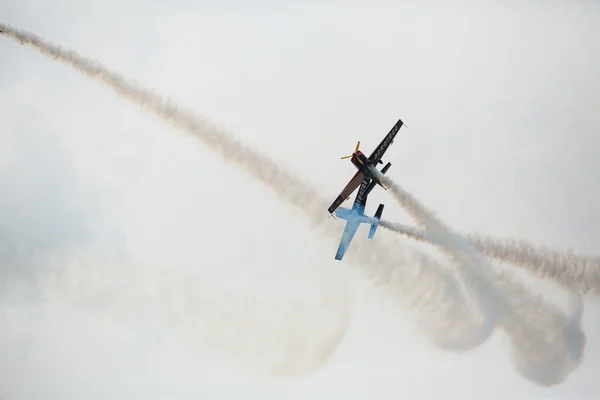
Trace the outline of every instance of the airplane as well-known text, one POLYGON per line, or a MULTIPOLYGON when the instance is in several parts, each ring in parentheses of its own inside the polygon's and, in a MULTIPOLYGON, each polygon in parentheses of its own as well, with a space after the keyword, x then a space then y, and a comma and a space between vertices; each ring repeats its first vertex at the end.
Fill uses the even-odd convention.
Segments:
POLYGON ((329 213, 333 215, 334 211, 346 200, 350 198, 350 196, 361 184, 366 177, 387 190, 373 171, 377 164, 383 164, 382 157, 394 139, 403 124, 402 120, 399 119, 382 141, 368 158, 359 149, 360 145, 360 141, 356 144, 355 152, 351 155, 342 157, 342 159, 350 158, 352 163, 358 170, 357 172, 328 209, 329 213))
MULTIPOLYGON (((340 218, 347 220, 347 221, 335 258, 337 261, 342 259, 361 223, 371 224, 368 236, 369 240, 373 238, 382 215, 384 204, 379 205, 373 218, 369 217, 364 214, 368 195, 373 189, 377 183, 366 176, 363 180, 354 202, 352 209, 340 207, 335 211, 335 215, 340 218)), ((391 166, 389 161, 380 172, 384 175, 391 166)))

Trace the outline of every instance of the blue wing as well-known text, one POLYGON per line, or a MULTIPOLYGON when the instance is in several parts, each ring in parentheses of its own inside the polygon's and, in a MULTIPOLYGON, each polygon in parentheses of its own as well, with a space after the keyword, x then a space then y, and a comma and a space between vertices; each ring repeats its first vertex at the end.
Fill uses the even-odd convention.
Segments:
POLYGON ((346 224, 339 246, 335 258, 337 260, 341 260, 343 257, 357 231, 357 230, 361 223, 361 220, 357 218, 358 219, 349 219, 346 224))

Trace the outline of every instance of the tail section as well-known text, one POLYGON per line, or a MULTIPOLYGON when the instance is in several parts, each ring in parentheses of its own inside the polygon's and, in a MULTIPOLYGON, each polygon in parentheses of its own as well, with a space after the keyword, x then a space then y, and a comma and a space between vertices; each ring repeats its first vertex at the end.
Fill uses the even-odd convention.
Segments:
MULTIPOLYGON (((366 195, 370 194, 370 193, 378 183, 377 181, 372 180, 369 186, 366 191, 366 195)), ((389 169, 391 167, 391 163, 389 162, 380 170, 381 174, 385 175, 385 174, 389 169)), ((385 187, 383 188, 387 190, 385 187)))
POLYGON ((374 216, 374 222, 371 223, 371 225, 368 237, 370 239, 372 239, 375 233, 382 215, 384 204, 380 204, 374 216))

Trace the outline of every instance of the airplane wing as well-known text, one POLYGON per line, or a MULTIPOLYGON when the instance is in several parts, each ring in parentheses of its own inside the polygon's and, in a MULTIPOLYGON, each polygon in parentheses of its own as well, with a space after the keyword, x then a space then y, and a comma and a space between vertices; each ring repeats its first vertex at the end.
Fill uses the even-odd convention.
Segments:
POLYGON ((335 200, 328 209, 329 213, 333 213, 354 191, 362 182, 365 176, 361 171, 358 171, 353 177, 337 198, 335 200))
POLYGON ((335 258, 337 260, 341 260, 349 246, 361 222, 360 220, 348 220, 345 227, 335 258))
POLYGON ((373 161, 375 164, 380 161, 380 160, 390 145, 393 141, 399 130, 403 124, 402 120, 399 119, 382 141, 373 152, 369 157, 369 160, 373 161))

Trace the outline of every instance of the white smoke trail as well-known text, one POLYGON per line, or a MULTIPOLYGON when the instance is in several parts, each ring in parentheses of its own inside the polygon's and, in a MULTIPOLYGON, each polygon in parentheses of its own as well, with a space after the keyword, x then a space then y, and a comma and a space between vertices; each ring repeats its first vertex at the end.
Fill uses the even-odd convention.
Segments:
POLYGON ((488 284, 483 274, 488 268, 485 268, 487 263, 475 249, 466 241, 456 235, 437 218, 434 213, 427 209, 415 198, 390 178, 375 170, 380 180, 390 191, 393 196, 407 211, 434 239, 442 251, 455 260, 458 267, 457 278, 468 298, 473 301, 468 304, 474 304, 473 308, 477 316, 478 310, 484 315, 480 327, 481 332, 487 332, 488 337, 492 332, 494 327, 499 321, 501 313, 498 307, 500 298, 493 285, 488 284))
MULTIPOLYGON (((281 199, 301 209, 313 224, 338 236, 338 227, 327 224, 325 211, 327 203, 305 184, 265 156, 250 148, 246 147, 228 133, 212 125, 189 110, 183 110, 169 100, 149 90, 127 82, 123 77, 110 71, 97 62, 80 56, 76 53, 48 43, 31 33, 20 31, 6 25, 0 25, 0 33, 26 44, 31 44, 44 54, 68 64, 93 79, 105 84, 129 100, 151 111, 156 115, 201 140, 210 148, 221 155, 228 161, 236 164, 275 191, 281 199)), ((474 323, 472 316, 465 305, 470 303, 453 288, 455 282, 442 272, 443 267, 428 257, 415 251, 405 252, 394 243, 380 239, 375 243, 368 243, 365 238, 356 238, 350 252, 355 261, 376 281, 383 284, 392 291, 395 299, 406 308, 419 312, 420 316, 430 313, 437 323, 434 327, 440 331, 429 334, 440 337, 456 339, 463 348, 474 348, 465 344, 465 332, 472 333, 471 338, 479 338, 479 344, 490 335, 484 335, 482 340, 480 334, 483 324, 474 323), (418 278, 414 273, 415 268, 420 272, 418 278)), ((511 308, 516 316, 522 311, 523 304, 504 302, 503 309, 511 308)), ((540 302, 538 313, 547 313, 555 321, 553 309, 540 302)), ((176 293, 178 288, 160 288, 163 295, 176 293)), ((549 349, 541 348, 534 354, 542 359, 549 349)), ((553 381, 543 384, 559 384, 565 376, 561 375, 553 381)), ((524 317, 522 329, 530 328, 528 320, 524 317)), ((481 301, 481 293, 472 290, 472 294, 481 301)), ((447 347, 453 348, 452 340, 447 340, 447 347)), ((548 329, 554 329, 562 327, 558 323, 548 329)), ((473 275, 472 280, 478 280, 477 276, 473 275)), ((552 343, 562 349, 559 343, 552 343)), ((161 284, 159 280, 152 284, 161 284)))
POLYGON ((106 85, 127 99, 140 106, 149 110, 162 119, 172 124, 203 142, 206 146, 229 162, 236 164, 272 189, 285 201, 302 209, 314 224, 326 223, 328 215, 324 211, 327 207, 327 202, 320 199, 310 185, 279 166, 268 157, 245 145, 223 128, 217 126, 205 117, 200 117, 191 110, 182 108, 170 99, 148 89, 128 81, 122 76, 108 69, 95 60, 83 57, 75 52, 46 42, 32 33, 16 30, 9 26, 0 24, 0 33, 17 40, 23 44, 30 44, 46 55, 59 61, 67 63, 90 78, 106 85))
MULTIPOLYGON (((154 114, 199 139, 210 148, 224 157, 226 161, 236 164, 275 191, 281 199, 302 209, 316 227, 320 225, 334 235, 339 235, 337 226, 329 224, 325 210, 328 204, 313 191, 310 184, 305 183, 282 168, 267 156, 245 146, 229 133, 213 125, 190 110, 184 109, 175 104, 171 100, 140 86, 128 82, 121 76, 109 70, 96 61, 82 57, 73 51, 64 49, 59 46, 48 43, 31 33, 18 30, 6 25, 0 25, 0 30, 5 35, 17 40, 23 44, 30 44, 46 55, 70 65, 87 76, 108 86, 129 100, 153 112, 154 114)), ((364 260, 371 264, 375 261, 380 262, 382 258, 393 259, 397 262, 410 262, 410 258, 397 251, 395 257, 388 257, 391 249, 381 246, 378 250, 381 255, 362 254, 364 260)), ((359 239, 353 247, 355 250, 361 248, 359 239)), ((393 266, 389 265, 387 275, 391 274, 393 266)))
MULTIPOLYGON (((511 239, 499 239, 475 234, 465 235, 461 235, 469 240, 476 249, 490 257, 500 261, 519 266, 543 279, 548 279, 564 287, 569 290, 584 294, 600 295, 600 257, 579 255, 569 250, 564 252, 544 246, 536 246, 523 240, 511 239)), ((387 221, 380 221, 381 226, 392 231, 399 233, 415 240, 425 242, 431 242, 435 240, 423 230, 406 225, 387 221)))
POLYGON ((489 256, 499 260, 520 266, 543 279, 549 279, 561 285, 570 290, 583 294, 600 295, 600 258, 596 257, 578 255, 571 251, 561 252, 544 246, 536 247, 522 240, 508 239, 499 240, 479 235, 469 235, 470 239, 476 247, 489 256))
MULTIPOLYGON (((480 288, 470 291, 477 296, 478 304, 484 304, 483 311, 494 314, 486 320, 500 323, 512 342, 512 356, 516 367, 523 376, 541 385, 551 385, 561 381, 581 363, 586 340, 580 324, 583 311, 583 304, 580 297, 576 297, 570 318, 557 308, 551 306, 540 297, 535 297, 522 285, 513 280, 506 274, 495 273, 491 266, 481 263, 481 257, 473 258, 479 254, 467 239, 452 232, 417 200, 389 177, 379 174, 380 179, 393 195, 426 230, 420 232, 414 228, 403 230, 404 234, 411 235, 440 247, 444 251, 455 255, 459 269, 466 273, 460 279, 465 279, 464 287, 480 288)), ((381 225, 389 229, 395 225, 382 221, 381 225)))
POLYGON ((583 304, 580 298, 573 298, 578 307, 572 307, 567 315, 557 307, 549 304, 540 296, 533 296, 530 290, 520 283, 499 274, 495 278, 495 285, 507 294, 504 298, 506 305, 504 310, 502 327, 508 336, 511 343, 511 356, 514 365, 521 375, 529 380, 544 386, 549 386, 563 381, 581 364, 587 340, 581 326, 583 304))
POLYGON ((265 300, 217 290, 203 283, 199 279, 177 269, 156 267, 148 264, 126 263, 122 265, 100 266, 95 262, 82 257, 79 262, 72 263, 41 281, 41 291, 48 302, 68 302, 87 309, 95 309, 102 317, 125 322, 135 321, 147 323, 151 326, 159 326, 174 335, 182 337, 188 345, 206 353, 215 351, 253 372, 292 377, 301 377, 312 373, 326 363, 337 347, 350 322, 351 312, 344 291, 336 290, 310 305, 293 302, 281 302, 274 304, 265 300))
MULTIPOLYGON (((110 71, 94 60, 85 59, 74 52, 46 43, 35 35, 13 29, 5 25, 0 25, 0 30, 4 35, 14 38, 23 44, 29 43, 46 55, 69 64, 89 77, 105 84, 129 100, 149 110, 161 118, 199 139, 212 150, 221 155, 225 160, 236 164, 275 191, 281 199, 300 208, 307 215, 314 227, 328 222, 326 213, 327 203, 314 192, 309 184, 303 182, 265 156, 245 146, 230 134, 196 115, 190 110, 183 109, 176 105, 171 100, 149 90, 126 81, 123 77, 110 71)), ((293 369, 293 362, 309 364, 314 367, 313 372, 321 366, 317 360, 313 360, 312 364, 302 358, 314 352, 304 352, 304 356, 296 352, 288 357, 288 369, 293 369)), ((341 324, 338 332, 333 332, 333 337, 341 338, 346 330, 345 325, 341 324)), ((166 296, 172 292, 177 293, 177 287, 168 287, 160 293, 166 296)), ((300 333, 306 333, 307 329, 299 329, 294 335, 299 342, 300 333)), ((344 308, 337 311, 342 315, 348 311, 344 308)), ((323 329, 315 324, 309 324, 312 328, 323 329)), ((330 231, 334 232, 334 226, 329 225, 330 231)), ((206 312, 210 309, 206 307, 202 309, 206 312)), ((304 340, 309 341, 308 336, 304 340)))

